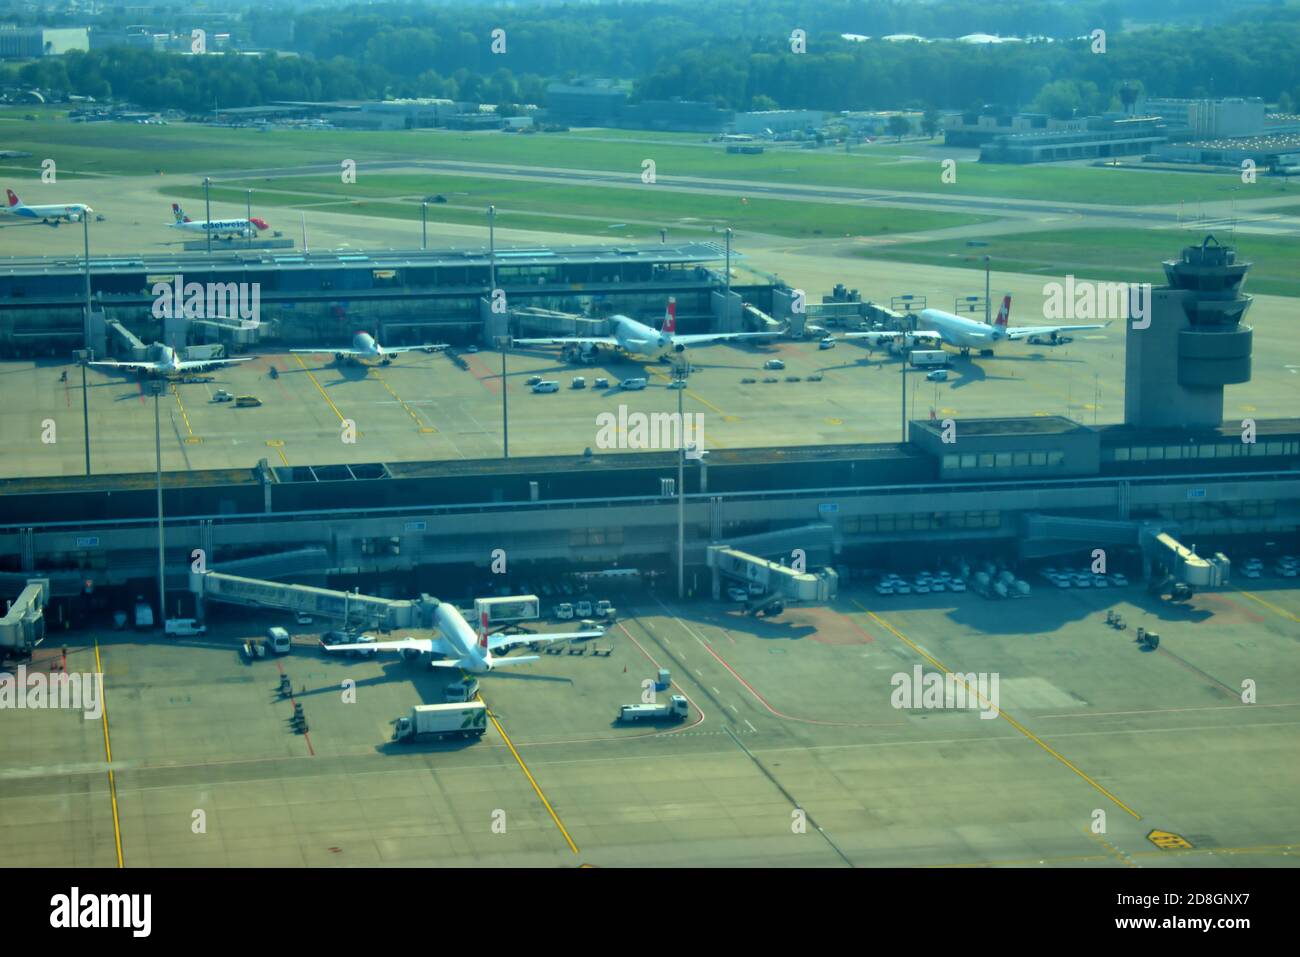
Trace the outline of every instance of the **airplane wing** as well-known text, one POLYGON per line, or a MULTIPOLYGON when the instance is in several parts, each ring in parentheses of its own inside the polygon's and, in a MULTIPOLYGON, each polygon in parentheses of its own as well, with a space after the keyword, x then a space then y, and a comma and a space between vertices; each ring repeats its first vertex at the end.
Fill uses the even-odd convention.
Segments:
POLYGON ((449 348, 450 344, 428 344, 416 346, 400 346, 396 347, 384 346, 383 351, 387 354, 407 353, 417 351, 439 351, 449 348))
POLYGON ((359 351, 349 346, 342 348, 324 348, 290 349, 291 354, 299 354, 320 355, 333 354, 347 357, 354 356, 371 356, 371 353, 359 351))
POLYGON ((619 341, 613 337, 557 337, 553 338, 513 339, 512 345, 561 345, 570 344, 577 345, 586 344, 616 347, 620 345, 619 341))
POLYGON ((675 344, 694 345, 717 341, 757 338, 768 338, 781 335, 779 331, 771 332, 718 333, 710 334, 673 334, 672 339, 675 344))
POLYGON ((1111 324, 1109 322, 1102 324, 1016 327, 1006 329, 1006 338, 1013 341, 1035 335, 1049 335, 1062 332, 1089 330, 1105 328, 1111 324))
POLYGON ((538 660, 540 656, 532 655, 526 656, 519 656, 511 658, 494 658, 492 661, 492 668, 497 668, 534 662, 538 660))
MULTIPOLYGON (((419 639, 408 637, 401 640, 351 644, 322 645, 328 652, 351 651, 392 651, 449 654, 452 650, 440 639, 419 639)), ((457 662, 453 659, 446 666, 457 666, 457 662)), ((434 661, 435 667, 440 663, 434 661)))
POLYGON ((886 331, 852 332, 844 333, 834 338, 848 340, 865 340, 872 345, 877 345, 883 342, 892 342, 899 338, 937 342, 942 342, 942 337, 939 333, 928 330, 919 330, 914 332, 886 331))
POLYGON ((188 360, 179 362, 176 367, 180 371, 185 371, 202 369, 214 366, 234 364, 242 362, 251 361, 253 357, 237 357, 233 358, 212 359, 204 360, 188 360))
POLYGON ((151 361, 128 361, 122 362, 111 360, 89 361, 87 365, 95 367, 149 371, 156 371, 159 367, 158 363, 151 361))
POLYGON ((542 643, 549 643, 566 640, 594 637, 601 637, 606 633, 602 630, 568 633, 544 633, 513 635, 498 635, 489 637, 489 650, 495 652, 521 644, 542 643))
POLYGON ((208 319, 192 318, 187 321, 193 324, 206 325, 229 330, 251 330, 259 327, 261 322, 257 319, 240 319, 219 316, 208 319))

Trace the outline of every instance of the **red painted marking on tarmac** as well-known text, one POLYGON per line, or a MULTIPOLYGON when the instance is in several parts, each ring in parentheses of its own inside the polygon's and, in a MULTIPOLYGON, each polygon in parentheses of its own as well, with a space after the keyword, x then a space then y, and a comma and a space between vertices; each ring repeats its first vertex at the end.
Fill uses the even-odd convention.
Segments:
POLYGON ((280 375, 273 379, 274 385, 281 394, 282 398, 287 400, 291 397, 283 384, 280 380, 280 376, 282 376, 287 368, 280 368, 279 364, 268 357, 267 361, 268 369, 268 377, 270 368, 276 368, 280 375))
MULTIPOLYGON (((767 710, 774 715, 790 721, 833 727, 869 727, 883 724, 888 725, 902 724, 902 721, 870 724, 824 721, 799 717, 784 713, 776 709, 738 672, 715 651, 710 643, 701 640, 699 644, 711 655, 767 710)), ((660 601, 666 612, 676 620, 670 609, 660 601)))
MULTIPOLYGON (((672 686, 676 688, 700 714, 699 720, 691 724, 661 732, 650 732, 647 734, 669 734, 687 730, 697 727, 705 721, 705 714, 703 710, 677 682, 672 682, 672 686)), ((625 635, 657 669, 662 667, 654 658, 627 630, 623 623, 619 622, 618 627, 625 635)))
MULTIPOLYGON (((309 754, 314 757, 314 749, 311 743, 309 732, 304 732, 303 736, 308 748, 309 754)), ((296 700, 291 689, 289 697, 289 702, 291 706, 291 716, 296 710, 296 700)), ((279 674, 284 675, 284 671, 282 663, 278 659, 276 663, 279 674)))
MULTIPOLYGON (((1257 623, 1267 621, 1265 616, 1225 595, 1209 593, 1204 593, 1196 596, 1207 601, 1224 603, 1251 621, 1257 623)), ((1205 619, 1201 621, 1192 622, 1196 625, 1204 624, 1212 619, 1205 619)), ((1223 622, 1219 622, 1220 627, 1223 622)))
POLYGON ((499 396, 501 389, 501 378, 499 369, 489 369, 481 358, 481 354, 461 355, 469 366, 469 371, 491 395, 499 396))

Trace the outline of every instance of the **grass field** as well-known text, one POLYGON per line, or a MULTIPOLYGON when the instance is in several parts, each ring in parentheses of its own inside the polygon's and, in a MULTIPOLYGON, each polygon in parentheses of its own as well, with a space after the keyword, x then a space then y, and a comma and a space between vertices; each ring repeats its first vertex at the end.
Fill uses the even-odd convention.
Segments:
MULTIPOLYGON (((661 227, 709 232, 730 226, 752 232, 799 238, 885 235, 925 231, 990 221, 988 216, 898 208, 876 208, 857 203, 822 203, 755 197, 744 202, 738 197, 701 195, 661 190, 651 186, 620 187, 543 184, 533 181, 452 175, 362 174, 354 184, 343 184, 338 177, 311 176, 225 182, 211 190, 213 199, 243 206, 246 189, 253 189, 255 206, 321 207, 336 212, 420 219, 420 199, 431 194, 445 195, 447 204, 429 204, 430 221, 482 223, 486 205, 495 204, 501 225, 535 229, 563 227, 563 231, 609 236, 611 224, 654 233, 661 227)), ((184 200, 201 198, 201 187, 170 191, 184 200)))
MULTIPOLYGON (((983 255, 991 255, 995 270, 1060 276, 1068 273, 1092 279, 1163 284, 1164 277, 1158 263, 1179 256, 1182 247, 1200 242, 1205 234, 1193 231, 1084 229, 1014 234, 993 237, 986 246, 970 247, 962 241, 933 241, 874 248, 865 255, 871 258, 983 270, 983 255)), ((1238 259, 1253 263, 1246 281, 1246 292, 1284 296, 1300 296, 1300 239, 1224 232, 1215 235, 1221 242, 1236 247, 1238 259)))
MULTIPOLYGON (((156 172, 205 174, 266 166, 280 168, 313 164, 336 165, 349 158, 361 163, 385 160, 454 160, 639 173, 644 159, 654 159, 659 176, 683 176, 896 190, 944 195, 966 195, 1125 205, 1207 202, 1227 198, 1236 178, 1206 174, 1150 173, 1123 169, 1047 166, 1006 166, 959 163, 956 184, 942 185, 938 160, 906 157, 907 147, 865 147, 848 155, 841 151, 772 150, 756 156, 729 155, 719 146, 708 148, 640 133, 635 139, 656 138, 656 143, 622 142, 624 131, 531 135, 429 131, 390 132, 302 131, 261 131, 188 125, 142 126, 113 123, 80 124, 44 119, 37 121, 7 121, 3 127, 7 147, 54 158, 61 169, 91 173, 142 175, 156 172)), ((1284 187, 1271 181, 1259 184, 1261 197, 1284 187)), ((16 166, 38 165, 39 159, 16 166)))

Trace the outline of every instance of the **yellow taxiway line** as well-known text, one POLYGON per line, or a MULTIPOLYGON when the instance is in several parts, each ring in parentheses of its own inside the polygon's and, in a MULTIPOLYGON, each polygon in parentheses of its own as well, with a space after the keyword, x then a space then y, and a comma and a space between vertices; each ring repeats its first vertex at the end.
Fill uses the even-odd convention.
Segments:
MULTIPOLYGON (((1075 765, 999 707, 996 707, 998 715, 1018 731, 1068 768, 1092 787, 1138 821, 1143 817, 1135 811, 1102 785, 1075 765)), ((957 675, 906 637, 887 622, 854 599, 854 603, 862 611, 946 675, 952 675, 960 681, 957 675)), ((962 681, 961 682, 967 691, 974 694, 986 705, 995 707, 962 681)))
POLYGON ((98 642, 95 642, 96 672, 100 682, 101 710, 101 717, 108 768, 108 776, 111 800, 117 864, 120 869, 124 867, 119 815, 108 725, 106 695, 102 677, 103 673, 98 642))
MULTIPOLYGON (((570 849, 575 855, 579 853, 578 849, 572 838, 538 784, 502 726, 493 713, 489 710, 488 715, 493 724, 517 762, 567 843, 570 849)), ((482 702, 481 693, 477 699, 482 702)))

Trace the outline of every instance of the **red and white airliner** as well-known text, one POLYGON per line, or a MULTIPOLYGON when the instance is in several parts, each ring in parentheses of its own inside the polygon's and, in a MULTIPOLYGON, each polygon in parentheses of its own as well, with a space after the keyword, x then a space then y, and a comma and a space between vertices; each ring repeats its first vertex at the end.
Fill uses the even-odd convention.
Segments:
POLYGON ((172 203, 174 222, 168 225, 172 228, 188 231, 210 234, 215 238, 247 238, 254 237, 260 232, 270 228, 267 222, 260 218, 200 221, 195 221, 185 214, 179 204, 172 203))

